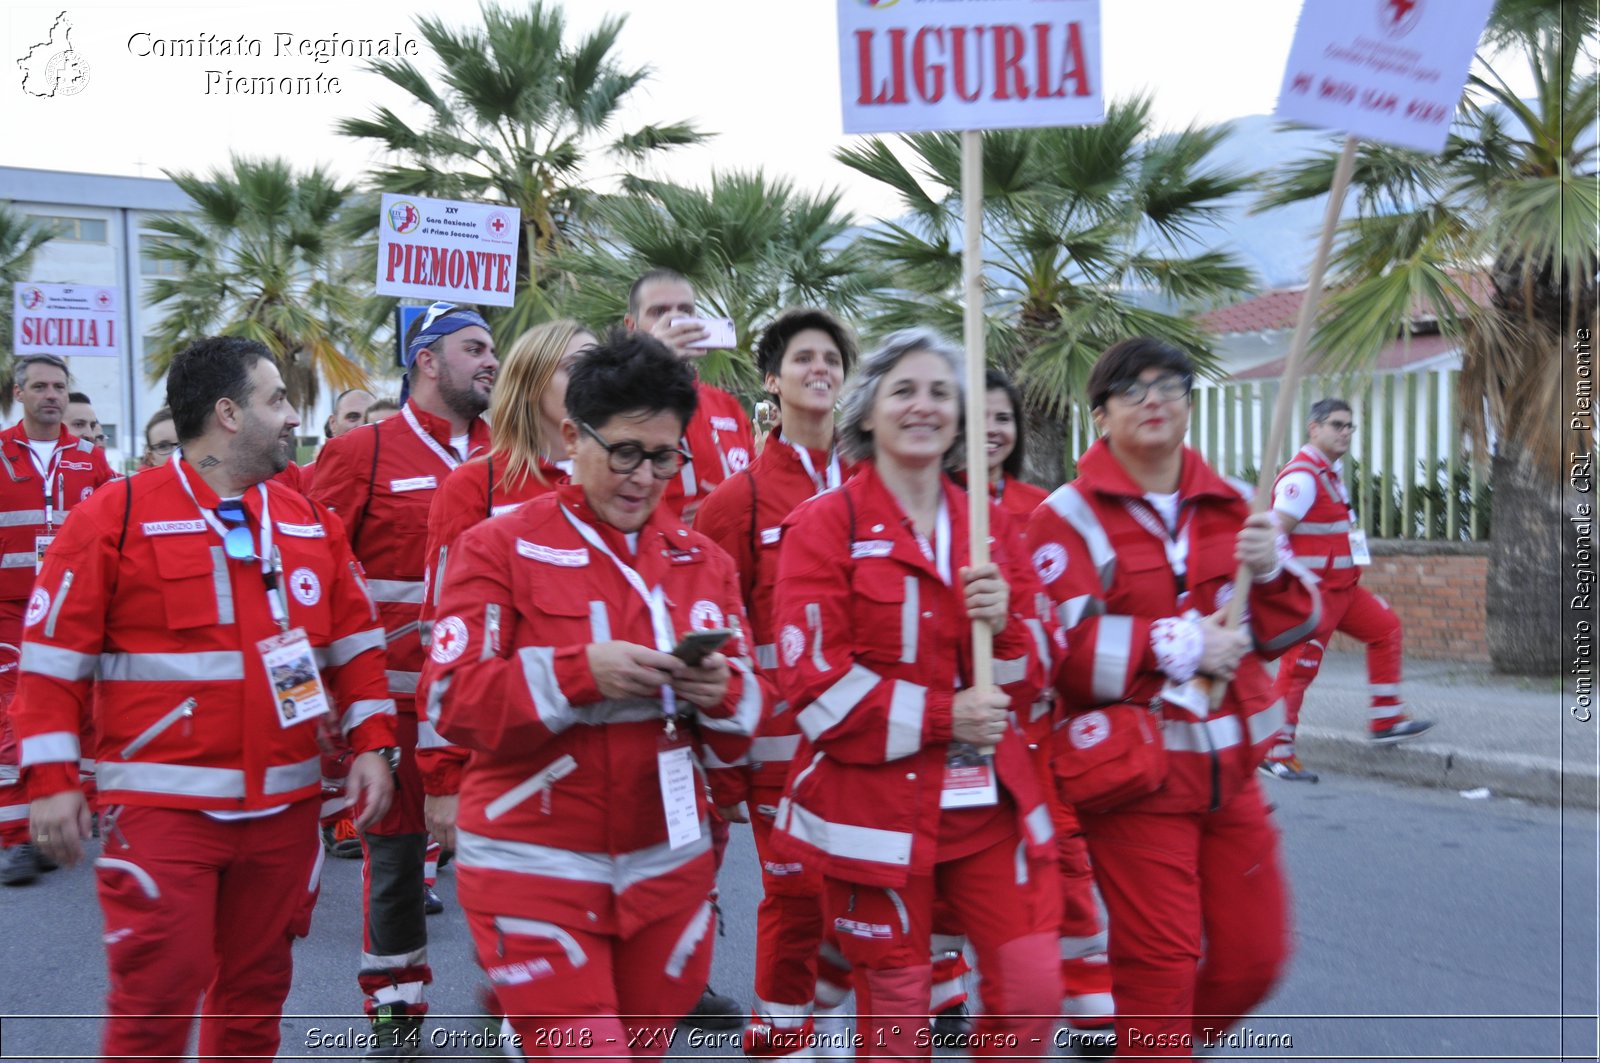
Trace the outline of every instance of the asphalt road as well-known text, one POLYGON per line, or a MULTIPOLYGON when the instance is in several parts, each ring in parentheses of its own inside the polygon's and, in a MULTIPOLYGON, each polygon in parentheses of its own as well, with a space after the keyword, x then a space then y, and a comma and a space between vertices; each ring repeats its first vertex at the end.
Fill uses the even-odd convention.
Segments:
MULTIPOLYGON (((1296 952, 1289 974, 1234 1044, 1218 1047, 1215 1059, 1595 1060, 1597 1056, 1597 824, 1594 816, 1499 799, 1481 800, 1348 777, 1326 777, 1317 787, 1264 780, 1269 800, 1277 804, 1295 901, 1296 952)), ((55 872, 34 885, 0 891, 0 1041, 0 1058, 40 1060, 95 1058, 105 975, 91 871, 82 866, 55 872)), ((358 863, 329 859, 312 937, 297 946, 295 985, 287 1006, 281 1059, 351 1059, 360 1053, 338 1045, 360 1029, 355 978, 360 904, 358 863)), ((430 920, 436 1038, 477 1030, 473 992, 479 977, 447 869, 440 883, 448 910, 430 920)), ((725 931, 717 940, 713 985, 748 1000, 751 983, 753 921, 759 886, 747 831, 736 830, 722 882, 725 931)), ((672 1055, 739 1057, 736 1032, 694 1046, 680 1027, 672 1055)), ((432 1058, 472 1058, 470 1049, 442 1047, 432 1058)))

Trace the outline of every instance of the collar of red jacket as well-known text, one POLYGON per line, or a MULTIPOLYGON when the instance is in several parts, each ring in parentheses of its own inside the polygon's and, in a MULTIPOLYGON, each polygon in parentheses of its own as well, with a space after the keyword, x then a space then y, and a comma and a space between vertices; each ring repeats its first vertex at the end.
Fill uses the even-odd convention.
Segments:
MULTIPOLYGON (((793 445, 782 440, 782 426, 780 425, 770 430, 761 450, 760 460, 777 463, 790 468, 803 475, 803 467, 793 445)), ((825 475, 828 458, 828 451, 819 452, 810 448, 806 448, 812 456, 814 465, 819 475, 825 475)), ((841 480, 848 480, 859 465, 847 460, 840 455, 841 480)), ((838 440, 836 434, 835 446, 838 440)))
MULTIPOLYGON (((19 420, 17 424, 0 432, 0 440, 14 444, 19 447, 27 446, 27 438, 23 422, 19 420)), ((70 433, 63 425, 60 429, 60 434, 57 441, 57 449, 66 449, 74 446, 79 442, 79 438, 70 433)))
MULTIPOLYGON (((554 490, 563 504, 579 519, 596 529, 609 546, 621 557, 627 557, 630 552, 626 545, 625 533, 601 520, 587 504, 582 485, 566 480, 555 485, 554 490)), ((684 525, 667 508, 659 502, 639 531, 639 553, 643 555, 646 542, 656 535, 664 536, 684 525)))
MULTIPOLYGON (((185 458, 176 456, 161 467, 145 471, 140 475, 164 476, 173 482, 173 490, 182 491, 182 486, 176 482, 180 463, 196 502, 202 509, 215 510, 221 498, 185 458)), ((252 484, 244 490, 241 497, 245 509, 254 521, 260 519, 260 497, 259 484, 252 484)))
MULTIPOLYGON (((875 524, 884 522, 886 517, 892 517, 901 532, 896 537, 911 545, 911 549, 903 556, 933 570, 933 563, 928 561, 916 543, 915 533, 909 518, 878 472, 874 460, 862 462, 860 470, 848 483, 855 486, 855 495, 863 504, 856 516, 855 540, 879 537, 885 532, 874 530, 875 524)), ((952 534, 951 555, 954 559, 967 557, 969 530, 967 492, 947 474, 941 474, 940 481, 951 522, 952 534)))
MULTIPOLYGON (((407 399, 406 408, 410 410, 419 424, 428 435, 443 446, 448 448, 452 437, 450 421, 432 414, 418 406, 414 398, 407 399)), ((468 438, 468 453, 470 457, 481 449, 487 447, 490 441, 490 432, 488 423, 480 417, 473 420, 469 427, 468 438)))
POLYGON ((1307 443, 1301 450, 1301 454, 1305 456, 1311 463, 1325 469, 1337 478, 1340 472, 1342 461, 1336 462, 1332 460, 1314 444, 1307 443))
MULTIPOLYGON (((1100 438, 1079 458, 1077 483, 1099 493, 1141 499, 1147 492, 1133 481, 1111 450, 1106 438, 1100 438)), ((1239 497, 1239 493, 1211 468, 1200 454, 1184 445, 1178 495, 1186 500, 1207 496, 1213 496, 1226 499, 1239 497)))

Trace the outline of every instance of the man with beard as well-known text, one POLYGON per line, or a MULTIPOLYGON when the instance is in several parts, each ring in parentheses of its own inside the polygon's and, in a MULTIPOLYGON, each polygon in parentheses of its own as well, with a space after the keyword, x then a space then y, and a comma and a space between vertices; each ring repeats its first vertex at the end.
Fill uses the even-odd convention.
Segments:
POLYGON ((27 800, 19 781, 18 752, 8 720, 9 707, 16 690, 24 611, 43 550, 60 527, 68 511, 113 477, 101 449, 63 429, 69 402, 69 377, 65 361, 53 354, 18 357, 14 370, 14 396, 23 409, 20 423, 0 433, 0 459, 7 475, 0 476, 0 846, 0 884, 24 885, 55 865, 40 861, 27 836, 27 800))
POLYGON ((16 724, 31 797, 31 834, 42 855, 69 865, 81 858, 92 820, 78 785, 80 717, 93 696, 95 745, 80 752, 99 757, 105 845, 93 868, 104 919, 109 978, 102 1058, 178 1059, 184 1054, 198 1009, 200 1058, 272 1059, 280 1043, 280 1012, 292 981, 292 940, 307 933, 317 889, 318 730, 331 718, 356 752, 349 782, 358 796, 358 823, 382 816, 391 798, 394 706, 385 694, 383 639, 338 518, 270 479, 286 467, 297 421, 275 362, 262 343, 218 336, 194 343, 175 358, 166 385, 182 453, 164 465, 100 490, 78 508, 49 550, 28 603, 16 724))
MULTIPOLYGON (((451 470, 487 449, 490 429, 482 419, 499 364, 487 322, 475 310, 442 302, 431 305, 406 334, 405 361, 410 398, 403 400, 400 414, 375 425, 362 426, 329 441, 320 455, 311 497, 335 510, 346 523, 354 553, 364 566, 369 587, 387 635, 389 689, 397 704, 398 793, 387 817, 365 832, 364 905, 365 919, 359 980, 375 1035, 368 1057, 412 1059, 422 1046, 421 1025, 427 1010, 422 989, 431 979, 426 946, 424 861, 427 844, 422 785, 415 759, 416 747, 442 743, 414 702, 425 649, 419 618, 425 578, 427 519, 435 492, 451 470)), ((343 765, 325 764, 324 777, 336 779, 343 765)))

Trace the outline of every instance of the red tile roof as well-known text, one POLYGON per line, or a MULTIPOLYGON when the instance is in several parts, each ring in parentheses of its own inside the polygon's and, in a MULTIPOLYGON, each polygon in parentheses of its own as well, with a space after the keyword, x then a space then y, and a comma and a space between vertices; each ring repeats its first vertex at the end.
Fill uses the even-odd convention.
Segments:
MULTIPOLYGON (((1377 372, 1401 370, 1432 359, 1458 347, 1459 343, 1456 339, 1435 335, 1411 336, 1409 346, 1401 339, 1395 340, 1382 350, 1370 370, 1377 372)), ((1283 375, 1286 358, 1280 358, 1237 373, 1228 379, 1237 381, 1276 379, 1283 375)), ((1316 366, 1313 362, 1307 369, 1315 374, 1316 366)))
MULTIPOLYGON (((1216 334, 1222 335, 1292 329, 1296 324, 1305 295, 1305 288, 1272 291, 1209 311, 1198 318, 1199 325, 1216 334)), ((1487 305, 1489 294, 1489 280, 1485 274, 1471 274, 1460 280, 1477 305, 1487 305)), ((1423 304, 1419 303, 1413 307, 1413 315, 1427 319, 1432 317, 1423 304)))

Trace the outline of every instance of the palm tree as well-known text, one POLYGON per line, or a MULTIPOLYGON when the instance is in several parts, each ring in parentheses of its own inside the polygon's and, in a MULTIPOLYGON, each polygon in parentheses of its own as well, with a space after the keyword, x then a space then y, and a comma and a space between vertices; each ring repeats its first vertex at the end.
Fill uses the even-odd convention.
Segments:
MULTIPOLYGON (((1535 91, 1523 100, 1485 59, 1483 76, 1472 76, 1447 146, 1438 157, 1365 143, 1359 150, 1353 182, 1359 213, 1342 227, 1334 256, 1334 294, 1325 305, 1315 342, 1330 369, 1368 367, 1419 305, 1461 343, 1460 401, 1480 456, 1491 451, 1491 555, 1486 610, 1491 657, 1498 671, 1547 674, 1559 670, 1564 642, 1559 617, 1577 592, 1564 589, 1573 572, 1562 564, 1563 490, 1571 455, 1593 453, 1593 432, 1567 432, 1573 399, 1570 354, 1580 328, 1596 329, 1596 272, 1600 262, 1600 196, 1597 192, 1595 122, 1600 86, 1593 49, 1597 16, 1593 4, 1571 0, 1501 0, 1484 42, 1492 50, 1527 62, 1535 91), (1477 304, 1467 289, 1469 276, 1487 279, 1487 305, 1477 304)), ((1263 202, 1267 206, 1325 194, 1331 182, 1331 150, 1287 171, 1263 202)))
POLYGON ((355 256, 345 253, 334 232, 353 190, 319 168, 299 174, 283 159, 254 160, 234 157, 228 170, 216 170, 206 177, 169 170, 168 175, 195 204, 195 212, 151 219, 145 227, 164 235, 147 252, 156 259, 178 263, 179 274, 152 279, 146 302, 165 311, 146 356, 150 379, 159 380, 180 350, 199 337, 215 334, 239 335, 265 343, 281 363, 291 403, 303 410, 315 402, 323 382, 336 389, 368 386, 368 369, 378 358, 371 339, 369 299, 357 294, 371 289, 371 275, 358 272, 355 256))
POLYGON ((36 250, 53 237, 50 231, 36 224, 4 205, 0 205, 0 333, 3 355, 0 359, 0 411, 9 416, 14 402, 13 391, 9 384, 12 375, 13 293, 16 284, 32 279, 30 273, 36 250))
POLYGON ((342 133, 380 146, 391 160, 370 172, 369 186, 380 191, 499 203, 520 208, 523 227, 517 279, 518 305, 496 325, 514 335, 539 315, 537 289, 546 281, 547 257, 567 243, 571 227, 593 200, 591 164, 597 156, 634 164, 664 149, 701 142, 705 137, 687 122, 648 126, 613 135, 624 105, 649 75, 648 68, 623 66, 613 54, 626 19, 609 16, 591 33, 569 41, 564 14, 558 6, 537 0, 524 10, 482 6, 483 26, 456 31, 437 18, 418 18, 418 31, 440 63, 435 75, 404 59, 374 61, 369 68, 406 92, 422 112, 420 121, 408 120, 387 107, 377 107, 370 118, 344 118, 335 127, 342 133))
MULTIPOLYGON (((1016 373, 1029 408, 1028 475, 1040 484, 1054 485, 1070 472, 1064 423, 1081 399, 1089 370, 1103 348, 1131 334, 1158 335, 1188 350, 1207 371, 1215 366, 1206 335, 1193 322, 1164 308, 1216 299, 1250 289, 1252 276, 1231 254, 1212 251, 1189 252, 1225 198, 1245 187, 1245 179, 1215 166, 1210 157, 1228 129, 1192 127, 1167 135, 1151 135, 1150 100, 1135 98, 1111 104, 1102 126, 992 131, 983 133, 986 347, 989 361, 1016 373)), ((908 166, 884 138, 872 138, 837 153, 843 163, 895 190, 905 211, 901 219, 880 222, 863 246, 892 279, 892 287, 873 300, 872 327, 881 330, 924 323, 955 337, 962 334, 960 144, 957 133, 928 133, 895 138, 912 162, 908 166)))
POLYGON ((876 280, 861 250, 846 239, 854 220, 839 209, 839 193, 801 193, 788 181, 755 173, 714 173, 706 190, 659 182, 631 180, 632 194, 595 201, 591 220, 572 249, 551 261, 560 275, 550 294, 559 312, 598 324, 621 321, 632 282, 643 272, 656 267, 678 270, 693 283, 703 313, 733 319, 740 347, 734 352, 713 352, 702 361, 701 369, 712 382, 753 396, 757 388, 752 352, 759 329, 781 310, 796 305, 823 306, 849 319, 856 314, 876 280))

